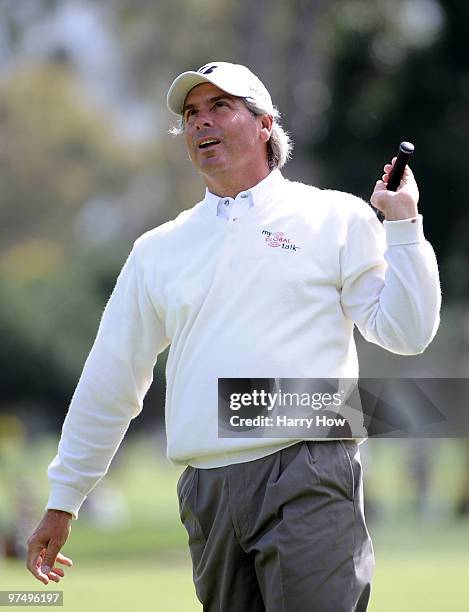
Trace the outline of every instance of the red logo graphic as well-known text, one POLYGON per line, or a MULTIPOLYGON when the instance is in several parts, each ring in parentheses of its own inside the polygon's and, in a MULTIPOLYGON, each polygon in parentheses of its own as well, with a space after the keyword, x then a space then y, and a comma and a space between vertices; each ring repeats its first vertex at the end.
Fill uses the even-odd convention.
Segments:
POLYGON ((283 245, 281 244, 285 244, 290 243, 290 239, 287 238, 283 232, 276 232, 271 234, 271 235, 267 237, 266 242, 272 247, 279 247, 283 245))

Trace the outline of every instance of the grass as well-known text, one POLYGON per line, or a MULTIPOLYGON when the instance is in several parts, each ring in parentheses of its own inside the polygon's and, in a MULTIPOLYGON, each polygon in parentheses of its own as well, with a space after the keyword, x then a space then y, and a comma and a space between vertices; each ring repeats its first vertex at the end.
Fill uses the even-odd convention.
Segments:
MULTIPOLYGON (((86 610, 139 610, 190 612, 202 609, 195 596, 186 534, 179 521, 175 487, 180 470, 157 458, 152 441, 135 437, 122 448, 108 476, 90 497, 95 501, 84 508, 79 521, 74 522, 71 536, 63 551, 75 560, 75 565, 58 587, 64 591, 65 610, 72 612, 86 610)), ((402 440, 372 441, 363 458, 367 475, 367 496, 378 509, 377 520, 368 524, 375 546, 376 566, 369 612, 469 612, 469 520, 455 520, 451 514, 461 481, 463 460, 461 443, 440 440, 433 451, 434 463, 425 515, 415 515, 413 490, 404 470, 406 447, 402 440)), ((0 589, 44 589, 26 571, 23 562, 9 561, 0 565, 0 589)), ((34 462, 23 456, 22 474, 35 481, 39 491, 45 492, 44 466, 51 453, 50 444, 32 450, 34 462), (27 475, 25 465, 34 466, 27 475)), ((0 515, 7 515, 3 501, 9 490, 8 483, 0 478, 0 515)))
POLYGON ((177 559, 174 554, 165 559, 147 561, 138 557, 133 560, 78 561, 76 565, 59 584, 46 587, 33 579, 26 572, 23 565, 18 562, 10 562, 0 572, 2 589, 36 590, 64 590, 64 609, 68 612, 82 612, 86 610, 104 612, 154 611, 169 612, 199 612, 202 608, 196 599, 192 582, 191 567, 187 559, 177 559))
POLYGON ((368 612, 469 612, 469 590, 467 581, 468 571, 468 560, 467 556, 463 559, 441 558, 435 550, 432 558, 415 557, 411 556, 400 560, 383 558, 379 560, 373 586, 371 601, 368 612))
POLYGON ((376 566, 370 608, 370 612, 435 612, 444 610, 448 612, 469 612, 469 584, 468 579, 469 557, 469 521, 437 520, 431 519, 423 522, 415 518, 395 519, 370 529, 375 548, 376 566))

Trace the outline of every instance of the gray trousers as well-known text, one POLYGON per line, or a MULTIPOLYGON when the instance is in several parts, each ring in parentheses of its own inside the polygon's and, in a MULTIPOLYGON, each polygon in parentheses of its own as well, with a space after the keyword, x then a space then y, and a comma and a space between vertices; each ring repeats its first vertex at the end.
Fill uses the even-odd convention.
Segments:
POLYGON ((178 483, 178 491, 181 520, 188 533, 196 594, 206 612, 365 612, 369 601, 374 563, 373 547, 364 519, 362 469, 358 447, 355 441, 303 441, 259 460, 210 469, 186 468, 178 483))

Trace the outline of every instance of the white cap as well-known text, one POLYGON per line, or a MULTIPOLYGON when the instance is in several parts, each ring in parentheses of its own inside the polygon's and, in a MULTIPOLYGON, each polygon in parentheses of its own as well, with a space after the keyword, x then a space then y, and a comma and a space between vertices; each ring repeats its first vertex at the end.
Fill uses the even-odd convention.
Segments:
POLYGON ((176 115, 182 115, 183 107, 186 98, 191 89, 202 83, 209 82, 226 92, 234 96, 248 98, 257 103, 268 112, 274 113, 271 97, 263 83, 244 65, 213 61, 203 66, 196 71, 188 71, 181 74, 174 80, 167 94, 167 105, 170 111, 176 115))

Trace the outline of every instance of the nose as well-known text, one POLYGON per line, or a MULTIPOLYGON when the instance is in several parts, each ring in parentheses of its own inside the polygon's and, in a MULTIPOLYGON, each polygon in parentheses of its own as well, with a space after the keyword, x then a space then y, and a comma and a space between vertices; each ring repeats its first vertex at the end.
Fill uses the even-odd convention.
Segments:
POLYGON ((200 130, 204 128, 210 127, 214 124, 208 113, 201 110, 197 115, 196 124, 196 130, 200 130))

